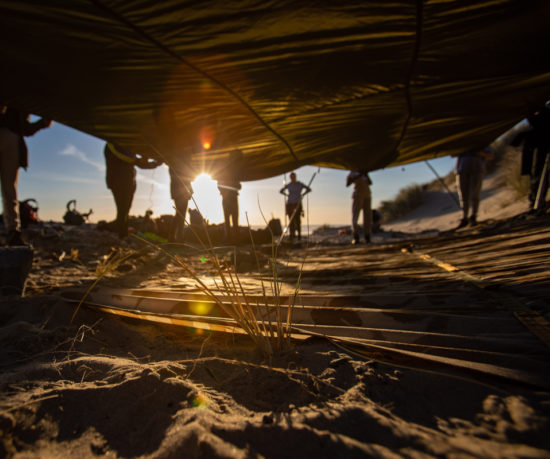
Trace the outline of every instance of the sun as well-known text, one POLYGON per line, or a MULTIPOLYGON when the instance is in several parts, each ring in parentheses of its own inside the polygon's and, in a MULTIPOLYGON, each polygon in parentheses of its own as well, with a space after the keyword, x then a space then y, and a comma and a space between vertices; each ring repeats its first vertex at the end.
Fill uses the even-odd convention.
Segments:
POLYGON ((208 173, 204 172, 197 176, 193 182, 193 183, 197 184, 204 183, 208 183, 209 181, 213 181, 212 177, 208 173))
POLYGON ((189 206, 191 208, 197 207, 203 217, 211 223, 218 223, 223 222, 223 212, 220 193, 217 187, 217 182, 213 180, 208 173, 200 173, 191 184, 194 191, 193 197, 194 199, 190 201, 189 206))

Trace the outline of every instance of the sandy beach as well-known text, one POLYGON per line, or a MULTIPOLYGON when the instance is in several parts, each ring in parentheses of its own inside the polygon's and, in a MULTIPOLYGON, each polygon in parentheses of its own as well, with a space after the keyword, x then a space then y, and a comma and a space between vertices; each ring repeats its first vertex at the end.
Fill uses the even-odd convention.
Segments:
MULTIPOLYGON (((247 335, 168 323, 162 324, 108 313, 93 307, 93 302, 164 305, 182 314, 188 294, 199 292, 196 280, 164 252, 134 239, 121 243, 113 234, 97 231, 92 224, 76 228, 54 223, 25 232, 34 247, 34 261, 23 297, 3 297, 0 304, 0 456, 5 457, 353 457, 493 457, 542 458, 550 456, 550 350, 544 340, 550 316, 549 214, 536 217, 525 214, 526 203, 514 200, 511 190, 493 185, 494 177, 486 177, 479 226, 452 231, 460 217, 449 196, 439 192, 404 220, 382 224, 384 231, 375 235, 371 245, 350 246, 350 238, 332 227, 313 236, 309 244, 282 245, 276 261, 284 295, 292 295, 300 278, 294 326, 310 330, 292 340, 289 347, 267 356, 259 351, 247 335), (79 300, 102 272, 103 277, 71 322, 79 300), (121 261, 111 270, 104 269, 116 257, 121 261)), ((247 295, 263 295, 262 280, 269 279, 270 246, 258 247, 260 271, 250 247, 216 249, 217 256, 230 261, 236 255, 239 278, 247 295)), ((165 247, 168 252, 178 255, 213 291, 219 286, 214 265, 201 249, 165 247)))

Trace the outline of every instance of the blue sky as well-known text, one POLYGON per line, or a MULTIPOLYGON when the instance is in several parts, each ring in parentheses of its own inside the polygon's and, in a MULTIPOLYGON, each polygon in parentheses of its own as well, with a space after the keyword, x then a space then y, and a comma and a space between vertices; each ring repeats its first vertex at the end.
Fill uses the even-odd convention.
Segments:
MULTIPOLYGON (((19 189, 19 200, 33 198, 38 201, 40 219, 62 221, 68 200, 77 199, 77 210, 84 213, 93 208, 90 222, 115 219, 115 208, 111 192, 105 185, 105 169, 103 153, 104 141, 54 122, 51 128, 41 131, 26 139, 30 155, 28 171, 20 170, 19 189)), ((313 192, 308 195, 309 215, 310 224, 349 224, 352 189, 345 186, 346 171, 313 167, 307 166, 297 170, 298 179, 307 184, 314 173, 317 173, 311 185, 313 192)), ((240 196, 241 224, 246 224, 245 213, 247 211, 251 225, 264 225, 259 206, 268 220, 272 216, 283 219, 283 197, 278 193, 283 184, 284 176, 278 176, 269 179, 244 183, 240 196)), ((134 215, 143 215, 149 207, 154 211, 154 216, 174 212, 169 193, 169 180, 167 168, 163 166, 153 170, 138 170, 138 185, 131 212, 134 215)), ((402 167, 390 168, 371 173, 373 184, 373 206, 377 206, 380 201, 390 199, 402 188, 412 183, 426 183, 436 178, 424 162, 420 162, 402 167)), ((215 182, 203 177, 194 182, 195 198, 202 213, 211 223, 220 223, 223 219, 220 197, 215 182)), ((453 169, 454 159, 445 156, 431 161, 432 166, 443 176, 453 169)))

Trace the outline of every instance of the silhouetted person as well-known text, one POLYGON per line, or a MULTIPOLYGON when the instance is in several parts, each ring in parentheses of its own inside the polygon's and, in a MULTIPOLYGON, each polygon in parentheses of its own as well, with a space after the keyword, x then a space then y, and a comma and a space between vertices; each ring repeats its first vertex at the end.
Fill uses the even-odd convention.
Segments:
POLYGON ((146 169, 151 169, 160 166, 161 162, 154 160, 147 160, 137 156, 131 152, 111 143, 107 143, 104 148, 104 152, 106 164, 106 183, 108 188, 111 189, 115 202, 117 213, 115 223, 115 228, 120 238, 128 237, 128 224, 129 214, 136 188, 136 170, 135 166, 146 169))
POLYGON ((239 172, 242 164, 243 154, 240 150, 235 150, 230 153, 227 164, 223 168, 217 175, 218 189, 222 197, 222 204, 224 216, 224 224, 226 240, 233 240, 238 243, 239 231, 239 212, 238 197, 241 186, 239 178, 239 172))
POLYGON ((544 209, 546 205, 545 200, 548 188, 548 178, 542 176, 546 160, 550 151, 550 107, 546 104, 543 108, 527 118, 532 129, 524 134, 522 158, 522 175, 529 175, 530 179, 530 189, 529 198, 531 209, 535 210, 536 199, 540 188, 541 198, 541 208, 544 209))
POLYGON ((486 159, 492 159, 494 156, 492 149, 488 147, 482 150, 474 150, 462 154, 457 157, 456 167, 457 185, 463 215, 458 227, 461 228, 469 224, 476 225, 483 177, 485 173, 485 165, 486 159), (471 205, 471 215, 468 217, 470 210, 471 205))
POLYGON ((295 236, 296 232, 300 241, 301 237, 301 221, 302 207, 301 202, 304 195, 311 192, 311 188, 299 181, 297 181, 296 175, 293 171, 290 175, 290 182, 281 189, 280 193, 287 196, 286 204, 285 208, 287 216, 289 217, 290 239, 293 240, 295 236), (303 189, 306 192, 302 193, 303 189))
POLYGON ((372 233, 377 233, 383 231, 381 227, 382 218, 382 214, 376 209, 372 209, 372 222, 371 229, 372 233))
POLYGON ((193 194, 193 190, 189 176, 189 170, 180 162, 179 162, 169 166, 170 182, 170 192, 175 206, 176 212, 173 223, 169 240, 173 241, 182 242, 184 238, 185 219, 186 217, 188 202, 191 198, 193 194))
POLYGON ((371 196, 370 185, 373 183, 367 173, 352 171, 348 174, 346 181, 346 186, 354 185, 354 191, 352 195, 352 219, 353 241, 354 245, 360 243, 360 229, 358 224, 359 214, 363 211, 363 225, 365 242, 370 243, 372 221, 371 196))
POLYGON ((35 122, 30 123, 30 114, 21 112, 15 108, 1 106, 0 111, 0 177, 2 192, 4 223, 8 234, 6 243, 10 246, 24 245, 21 235, 21 225, 19 213, 19 205, 17 194, 19 167, 28 168, 28 151, 24 137, 34 135, 37 131, 51 126, 52 121, 42 118, 35 122))

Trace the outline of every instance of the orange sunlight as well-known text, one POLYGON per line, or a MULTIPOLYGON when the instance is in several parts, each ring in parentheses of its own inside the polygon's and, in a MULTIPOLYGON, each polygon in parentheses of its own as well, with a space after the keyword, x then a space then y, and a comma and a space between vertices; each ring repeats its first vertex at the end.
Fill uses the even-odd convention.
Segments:
POLYGON ((223 222, 223 213, 220 194, 217 188, 217 182, 213 180, 209 174, 205 173, 200 173, 191 184, 194 191, 193 197, 195 202, 192 199, 189 204, 189 208, 195 208, 195 203, 202 215, 206 219, 211 223, 218 223, 223 222))

